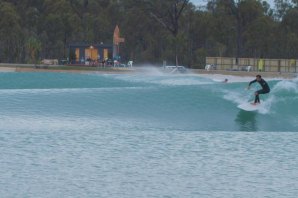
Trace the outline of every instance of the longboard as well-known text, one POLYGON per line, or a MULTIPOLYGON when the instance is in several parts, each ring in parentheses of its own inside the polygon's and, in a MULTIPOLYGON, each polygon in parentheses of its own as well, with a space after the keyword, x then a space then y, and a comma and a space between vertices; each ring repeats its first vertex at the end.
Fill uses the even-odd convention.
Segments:
POLYGON ((237 106, 239 108, 246 111, 255 111, 259 109, 260 109, 261 105, 262 104, 252 104, 252 102, 247 102, 243 103, 237 106))

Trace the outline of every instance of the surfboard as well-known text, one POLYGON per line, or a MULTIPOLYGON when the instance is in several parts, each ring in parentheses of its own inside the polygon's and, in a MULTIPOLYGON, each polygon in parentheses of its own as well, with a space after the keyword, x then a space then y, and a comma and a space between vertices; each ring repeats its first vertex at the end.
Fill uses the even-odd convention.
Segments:
POLYGON ((262 104, 259 104, 253 105, 252 102, 247 102, 243 103, 237 106, 239 108, 246 111, 255 111, 259 109, 261 105, 262 104))

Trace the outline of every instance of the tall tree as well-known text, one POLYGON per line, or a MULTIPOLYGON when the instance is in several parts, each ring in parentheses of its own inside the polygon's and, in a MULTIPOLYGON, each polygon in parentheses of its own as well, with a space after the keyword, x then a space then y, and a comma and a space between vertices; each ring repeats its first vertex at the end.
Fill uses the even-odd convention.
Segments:
POLYGON ((280 26, 284 35, 284 40, 285 38, 284 45, 285 45, 284 48, 285 48, 284 52, 286 53, 286 57, 289 58, 294 58, 297 56, 298 52, 298 23, 297 19, 298 15, 298 8, 290 8, 283 18, 280 26))
POLYGON ((270 53, 269 53, 271 49, 270 45, 271 45, 273 40, 275 40, 274 35, 275 26, 271 19, 267 16, 261 16, 263 17, 259 17, 251 23, 250 23, 246 29, 246 30, 243 35, 244 39, 244 53, 245 53, 247 57, 252 57, 256 58, 263 57, 270 57, 270 53))
POLYGON ((23 36, 20 22, 21 20, 20 16, 19 16, 17 11, 12 3, 2 2, 0 2, 0 42, 1 46, 4 46, 0 50, 3 51, 3 55, 5 55, 1 58, 5 61, 9 62, 13 62, 20 59, 22 50, 23 36))
MULTIPOLYGON (((275 11, 276 11, 275 15, 276 15, 277 20, 281 20, 287 12, 292 6, 291 4, 291 0, 274 0, 276 9, 275 11)), ((292 0, 293 2, 296 0, 292 0)))
POLYGON ((177 38, 179 31, 179 20, 181 16, 183 11, 188 4, 190 0, 166 0, 162 1, 156 0, 141 0, 145 3, 146 7, 146 8, 150 15, 152 17, 172 34, 174 38, 175 46, 175 57, 176 67, 178 64, 178 36, 177 38))
POLYGON ((30 63, 34 63, 35 64, 37 60, 37 56, 39 52, 41 49, 41 43, 38 39, 34 37, 30 37, 26 42, 26 47, 29 54, 29 61, 30 63))
POLYGON ((55 56, 54 54, 59 54, 59 58, 66 58, 66 52, 67 46, 70 41, 75 40, 73 37, 76 33, 81 31, 81 27, 77 25, 77 21, 79 21, 79 17, 74 13, 72 9, 70 9, 70 3, 66 0, 45 0, 43 6, 43 13, 42 17, 43 23, 40 24, 39 32, 45 39, 44 41, 43 39, 44 45, 47 49, 43 49, 43 54, 45 58, 50 58, 55 56), (56 51, 55 53, 50 53, 56 51))

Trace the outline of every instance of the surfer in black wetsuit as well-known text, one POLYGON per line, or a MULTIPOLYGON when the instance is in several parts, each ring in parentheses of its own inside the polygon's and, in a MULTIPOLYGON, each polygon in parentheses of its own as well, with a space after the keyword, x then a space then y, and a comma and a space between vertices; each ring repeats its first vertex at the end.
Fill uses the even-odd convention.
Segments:
POLYGON ((257 75, 255 80, 251 81, 248 86, 248 90, 250 87, 250 85, 256 82, 257 82, 261 85, 262 89, 255 92, 255 98, 254 103, 251 104, 255 105, 257 105, 255 104, 260 103, 259 94, 265 94, 270 92, 270 90, 269 86, 265 80, 263 79, 262 79, 261 75, 257 75))

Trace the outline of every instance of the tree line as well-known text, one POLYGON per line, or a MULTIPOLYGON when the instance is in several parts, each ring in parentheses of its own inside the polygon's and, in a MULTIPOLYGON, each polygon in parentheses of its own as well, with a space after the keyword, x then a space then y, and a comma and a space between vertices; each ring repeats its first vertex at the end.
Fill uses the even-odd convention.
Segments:
POLYGON ((244 57, 263 58, 298 58, 298 0, 275 0, 275 6, 269 5, 267 1, 257 0, 209 0, 205 6, 196 6, 187 0, 60 0, 0 0, 0 62, 15 63, 34 63, 44 58, 51 58, 66 59, 68 55, 68 44, 75 42, 100 43, 112 44, 114 27, 119 24, 121 36, 125 38, 125 42, 120 45, 121 60, 126 61, 130 59, 137 63, 161 64, 164 59, 170 64, 179 64, 194 68, 203 68, 206 56, 244 57))

